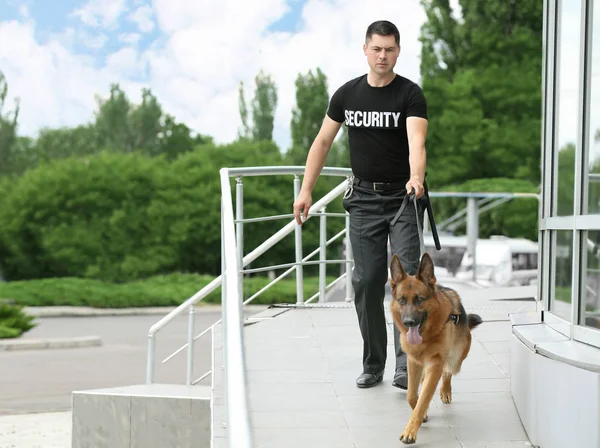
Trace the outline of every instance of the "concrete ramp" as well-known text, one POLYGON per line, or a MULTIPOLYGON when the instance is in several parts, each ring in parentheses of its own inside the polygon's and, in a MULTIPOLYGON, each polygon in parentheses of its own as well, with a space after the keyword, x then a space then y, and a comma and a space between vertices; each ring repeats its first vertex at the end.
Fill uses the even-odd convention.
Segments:
MULTIPOLYGON (((245 335, 250 414, 256 447, 317 448, 363 448, 404 446, 398 439, 410 415, 406 392, 391 386, 394 370, 393 339, 391 318, 388 313, 388 363, 383 382, 372 389, 358 389, 354 381, 361 372, 362 344, 355 310, 351 304, 342 304, 338 307, 329 305, 321 308, 273 308, 268 315, 258 316, 244 329, 245 335)), ((508 312, 535 310, 535 303, 528 300, 529 291, 520 291, 507 301, 497 301, 501 295, 478 289, 462 290, 467 311, 480 313, 485 322, 474 331, 472 350, 460 373, 453 381, 453 402, 449 405, 443 404, 436 393, 431 404, 428 421, 419 432, 416 446, 433 448, 520 447, 531 446, 512 399, 510 384, 510 348, 511 326, 508 312), (523 300, 515 300, 515 296, 525 296, 523 300)), ((214 418, 213 422, 214 448, 226 448, 226 420, 223 391, 221 328, 215 333, 214 418)))

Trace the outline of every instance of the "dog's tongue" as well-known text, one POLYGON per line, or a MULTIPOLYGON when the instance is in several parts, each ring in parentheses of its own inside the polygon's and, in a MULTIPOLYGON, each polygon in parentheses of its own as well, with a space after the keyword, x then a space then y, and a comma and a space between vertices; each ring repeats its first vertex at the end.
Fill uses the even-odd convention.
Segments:
POLYGON ((407 337, 407 341, 411 344, 418 344, 422 343, 422 338, 418 331, 419 327, 410 327, 408 330, 407 337))

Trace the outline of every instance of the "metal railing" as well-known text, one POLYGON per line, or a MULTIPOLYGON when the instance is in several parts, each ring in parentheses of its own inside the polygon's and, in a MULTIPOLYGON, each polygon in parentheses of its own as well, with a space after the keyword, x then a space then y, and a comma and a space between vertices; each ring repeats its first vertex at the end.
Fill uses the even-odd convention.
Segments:
POLYGON ((330 244, 345 235, 348 240, 349 219, 347 213, 326 213, 326 206, 346 191, 347 179, 352 173, 349 169, 324 167, 321 174, 325 176, 341 176, 347 178, 313 204, 308 217, 320 216, 320 240, 318 248, 304 257, 302 251, 302 228, 296 224, 293 214, 289 214, 243 219, 243 177, 270 175, 294 175, 294 200, 300 192, 300 177, 304 172, 304 167, 272 167, 224 168, 220 170, 221 192, 221 208, 222 274, 153 325, 148 332, 148 347, 146 377, 147 384, 154 382, 157 333, 176 318, 188 312, 188 341, 164 359, 163 364, 171 360, 178 354, 187 349, 186 385, 194 385, 213 373, 211 369, 194 381, 193 376, 194 342, 206 334, 214 334, 214 326, 223 323, 223 336, 228 443, 234 447, 246 447, 252 437, 248 418, 245 385, 245 365, 243 349, 243 307, 292 272, 296 272, 296 305, 308 305, 318 297, 323 298, 327 291, 346 278, 346 297, 350 298, 352 294, 351 276, 346 275, 352 268, 352 250, 347 250, 345 260, 328 260, 325 251, 330 244), (265 221, 275 219, 290 219, 290 221, 247 255, 243 255, 243 223, 265 221), (252 269, 243 269, 292 232, 295 232, 295 261, 292 263, 252 269), (221 286, 222 317, 204 330, 195 336, 195 305, 221 286), (242 283, 244 274, 282 268, 289 268, 243 302, 242 298, 242 283), (319 291, 308 299, 304 301, 303 276, 303 265, 319 264, 319 291), (326 218, 331 217, 345 217, 346 225, 344 229, 326 240, 326 218), (346 272, 327 285, 325 273, 326 263, 346 263, 346 272), (234 219, 230 180, 233 176, 236 180, 236 215, 234 219), (319 261, 309 260, 319 253, 319 261))

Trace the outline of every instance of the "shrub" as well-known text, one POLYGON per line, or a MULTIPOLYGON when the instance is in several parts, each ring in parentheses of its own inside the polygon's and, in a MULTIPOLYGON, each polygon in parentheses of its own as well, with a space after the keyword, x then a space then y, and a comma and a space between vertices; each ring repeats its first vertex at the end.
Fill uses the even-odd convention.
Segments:
POLYGON ((33 317, 27 315, 22 311, 22 307, 2 302, 0 302, 0 339, 13 338, 17 338, 34 327, 33 317))
MULTIPOLYGON (((58 278, 0 283, 0 296, 9 298, 21 306, 88 306, 100 308, 110 308, 176 306, 186 300, 212 281, 215 277, 192 274, 170 274, 120 284, 91 279, 69 278, 58 278)), ((254 300, 252 304, 296 303, 296 284, 294 279, 283 279, 264 292, 254 300)), ((246 278, 243 284, 245 300, 270 282, 265 276, 246 278)), ((305 300, 318 291, 318 277, 304 277, 305 300)), ((204 299, 204 303, 221 303, 221 288, 219 287, 204 299)), ((328 284, 334 278, 328 278, 328 284)))

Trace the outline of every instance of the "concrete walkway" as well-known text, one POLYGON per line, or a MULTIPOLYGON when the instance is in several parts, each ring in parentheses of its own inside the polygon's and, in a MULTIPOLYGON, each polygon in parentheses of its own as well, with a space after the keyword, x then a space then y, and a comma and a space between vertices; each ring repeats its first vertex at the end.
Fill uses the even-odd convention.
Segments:
MULTIPOLYGON (((383 382, 374 388, 358 390, 354 381, 361 371, 362 344, 354 308, 279 309, 280 314, 245 328, 250 409, 256 448, 383 448, 404 446, 398 439, 410 415, 410 408, 406 400, 406 392, 391 386, 395 366, 389 360, 383 382)), ((470 355, 463 365, 463 370, 453 381, 453 403, 445 406, 436 393, 429 410, 429 420, 419 431, 416 446, 436 448, 514 448, 531 446, 516 411, 510 391, 509 340, 511 329, 508 312, 535 310, 535 303, 530 301, 493 301, 494 297, 511 295, 531 297, 532 288, 506 291, 472 290, 463 292, 467 311, 479 313, 486 322, 474 331, 474 340, 470 355)), ((216 448, 226 447, 221 376, 217 374, 215 417, 216 448)), ((393 361, 393 344, 391 319, 389 315, 388 359, 393 361)))
MULTIPOLYGON (((373 389, 358 389, 355 385, 356 376, 360 373, 361 341, 354 309, 350 306, 345 308, 291 309, 273 308, 261 314, 265 318, 245 327, 249 382, 250 404, 256 447, 317 448, 383 448, 404 446, 398 438, 410 414, 405 392, 391 386, 393 363, 389 362, 383 382, 373 389)), ((479 313, 486 322, 474 331, 473 347, 460 375, 453 380, 453 403, 445 406, 436 395, 430 408, 429 421, 422 426, 415 446, 439 448, 514 448, 530 446, 514 406, 510 392, 509 339, 511 331, 508 312, 535 310, 534 302, 517 300, 494 300, 502 298, 532 297, 535 288, 513 288, 504 290, 461 289, 467 311, 479 313)), ((71 448, 71 412, 0 416, 0 448, 71 448)), ((215 379, 216 385, 214 432, 216 437, 214 448, 225 448, 225 435, 221 364, 218 358, 222 348, 217 340, 215 379)), ((389 360, 394 358, 391 319, 389 325, 389 360)))
POLYGON ((0 448, 71 448, 71 412, 53 412, 51 413, 39 413, 8 415, 0 416, 0 448))

